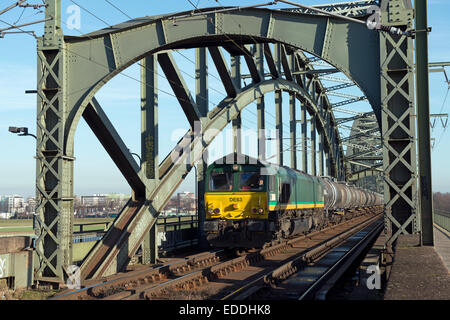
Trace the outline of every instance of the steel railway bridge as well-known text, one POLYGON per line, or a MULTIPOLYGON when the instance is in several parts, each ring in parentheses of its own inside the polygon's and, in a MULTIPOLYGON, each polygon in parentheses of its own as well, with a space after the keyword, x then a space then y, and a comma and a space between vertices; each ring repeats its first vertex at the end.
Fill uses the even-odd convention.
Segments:
MULTIPOLYGON (((38 202, 34 224, 37 237, 35 274, 37 280, 63 282, 67 277, 67 267, 72 264, 72 234, 74 202, 73 183, 75 154, 74 143, 76 129, 81 118, 85 120, 131 187, 132 196, 104 237, 92 249, 80 267, 83 279, 108 275, 123 270, 141 245, 145 255, 152 255, 155 239, 152 230, 159 213, 194 165, 198 166, 199 213, 205 209, 202 199, 206 158, 201 156, 217 135, 231 122, 236 134, 234 150, 241 151, 239 130, 242 124, 241 112, 251 103, 257 102, 257 129, 266 129, 266 94, 274 92, 277 135, 277 163, 286 164, 283 154, 282 92, 288 93, 289 115, 290 165, 314 175, 325 175, 365 185, 377 183, 362 181, 372 176, 384 190, 387 245, 391 245, 400 233, 419 233, 421 229, 418 190, 414 89, 413 38, 370 30, 361 24, 303 9, 274 10, 258 7, 209 8, 130 20, 118 25, 80 36, 64 36, 61 27, 61 0, 47 0, 45 30, 44 35, 38 39, 38 84, 36 193, 38 202), (135 161, 95 97, 96 93, 116 75, 137 62, 141 68, 141 166, 135 161), (169 155, 160 162, 158 146, 161 142, 158 135, 158 76, 161 72, 165 75, 191 127, 169 155), (195 49, 195 93, 191 93, 172 53, 184 49, 195 49), (208 78, 208 54, 213 60, 227 97, 210 109, 208 78), (341 106, 366 99, 372 107, 372 112, 347 112, 350 117, 338 118, 333 113, 343 110, 341 106), (338 90, 355 85, 364 93, 364 97, 350 97, 340 103, 330 103, 329 95, 339 96, 338 90), (348 79, 328 88, 322 83, 337 71, 345 74, 348 79), (347 126, 351 133, 344 138, 339 130, 347 126), (316 68, 319 61, 324 61, 329 68, 316 68), (306 142, 309 138, 313 152, 308 153, 306 142), (296 139, 301 139, 301 152, 297 151, 296 139), (297 130, 297 122, 301 123, 301 130, 297 130)), ((409 30, 413 29, 413 11, 410 1, 391 0, 382 15, 383 24, 409 30)), ((366 20, 368 7, 379 3, 370 0, 320 6, 321 10, 366 20)), ((267 158, 265 136, 258 133, 258 154, 261 159, 267 158)))

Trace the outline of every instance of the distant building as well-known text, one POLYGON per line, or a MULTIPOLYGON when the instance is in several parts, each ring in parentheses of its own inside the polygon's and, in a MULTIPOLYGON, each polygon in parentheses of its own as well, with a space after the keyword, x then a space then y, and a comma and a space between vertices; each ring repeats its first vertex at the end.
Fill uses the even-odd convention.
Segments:
POLYGON ((0 212, 7 213, 11 213, 12 215, 16 214, 20 214, 25 212, 25 204, 24 199, 22 196, 16 195, 10 195, 6 196, 2 196, 0 200, 0 212))
POLYGON ((28 198, 27 199, 25 205, 25 213, 28 214, 34 214, 36 209, 37 203, 37 202, 36 198, 30 197, 28 198))
POLYGON ((85 206, 104 206, 106 203, 106 196, 104 195, 94 195, 90 196, 81 196, 81 204, 85 206))
POLYGON ((0 212, 7 212, 8 206, 8 197, 6 196, 0 196, 0 212))

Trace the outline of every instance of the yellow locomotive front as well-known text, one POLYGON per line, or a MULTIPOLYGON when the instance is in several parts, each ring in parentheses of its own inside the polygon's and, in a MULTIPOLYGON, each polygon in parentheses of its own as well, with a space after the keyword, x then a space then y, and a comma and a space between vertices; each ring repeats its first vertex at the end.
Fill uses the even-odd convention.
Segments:
POLYGON ((236 164, 224 164, 220 165, 214 164, 208 167, 206 177, 207 181, 205 193, 205 207, 206 211, 205 230, 207 235, 207 239, 214 247, 246 247, 265 242, 268 236, 270 227, 268 221, 269 213, 268 208, 267 185, 267 176, 261 174, 261 165, 244 164, 240 165, 236 164))
POLYGON ((260 172, 228 172, 221 168, 210 171, 208 189, 205 195, 206 219, 267 219, 268 208, 267 195, 265 189, 265 176, 260 176, 260 172))

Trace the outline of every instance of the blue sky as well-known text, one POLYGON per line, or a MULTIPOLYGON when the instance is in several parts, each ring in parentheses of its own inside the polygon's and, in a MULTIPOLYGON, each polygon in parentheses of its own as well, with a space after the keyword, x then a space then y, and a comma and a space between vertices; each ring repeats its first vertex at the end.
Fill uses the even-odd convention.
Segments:
MULTIPOLYGON (((36 133, 36 96, 32 94, 24 94, 25 90, 36 89, 36 41, 32 36, 21 34, 11 34, 0 40, 0 195, 17 193, 26 196, 35 195, 35 140, 30 137, 18 137, 8 132, 8 126, 27 126, 32 133, 36 133)), ((75 191, 76 195, 109 192, 129 193, 130 189, 125 180, 82 119, 77 130, 75 144, 75 191)), ((139 79, 139 67, 133 66, 123 72, 128 76, 119 75, 110 81, 96 96, 106 113, 129 148, 136 153, 140 153, 140 117, 139 110, 140 84, 129 77, 139 79)), ((450 28, 448 24, 448 12, 450 12, 450 1, 440 0, 430 0, 428 12, 429 25, 433 28, 429 38, 429 62, 450 61, 450 28)), ((186 131, 188 125, 175 97, 160 92, 159 105, 160 138, 160 161, 171 150, 182 133, 186 131)), ((107 26, 101 19, 111 26, 129 19, 104 0, 73 0, 78 4, 95 14, 98 18, 81 9, 81 30, 71 30, 63 23, 64 34, 77 35, 94 31, 107 26)), ((450 157, 449 139, 450 135, 438 124, 430 133, 436 140, 432 153, 433 185, 434 191, 450 192, 450 167, 447 162, 450 157)), ((108 0, 132 18, 189 10, 194 8, 188 1, 180 0, 154 1, 136 0, 132 1, 118 0, 108 0)), ((449 113, 450 95, 444 103, 447 87, 443 73, 430 73, 430 99, 431 113, 449 113)), ((13 23, 20 19, 18 23, 22 23, 42 19, 44 14, 30 8, 26 9, 16 8, 0 16, 1 20, 13 23)), ((173 54, 190 89, 194 91, 194 66, 189 60, 193 60, 193 50, 186 50, 180 54, 173 54)), ((210 101, 214 103, 219 102, 224 96, 223 86, 217 79, 217 73, 211 60, 210 65, 210 101)), ((190 0, 200 7, 215 6, 219 4, 227 6, 258 4, 266 1, 222 0, 218 2, 211 0, 190 0)), ((244 128, 255 128, 255 104, 244 110, 244 128)), ((226 144, 225 135, 217 141, 215 156, 220 156, 231 151, 231 146, 226 144)), ((369 111, 370 107, 367 102, 359 102, 346 107, 355 111, 369 111)), ((180 187, 181 190, 194 191, 193 174, 191 173, 180 187)), ((67 10, 74 3, 69 0, 62 0, 62 20, 66 22, 69 17, 67 10)), ((273 104, 268 103, 269 113, 266 117, 270 127, 274 122, 273 104)), ((159 85, 162 90, 172 92, 164 77, 159 77, 159 85)), ((42 24, 23 29, 35 31, 38 36, 43 32, 42 24)), ((304 4, 331 3, 340 1, 325 0, 327 1, 300 1, 304 4)), ((12 4, 14 0, 0 0, 0 10, 12 4)), ((252 153, 254 145, 248 140, 243 150, 252 153)), ((351 88, 346 93, 357 95, 362 95, 359 89, 351 88)), ((284 103, 284 115, 288 114, 287 103, 284 103)), ((268 94, 267 101, 273 101, 273 95, 268 94)), ((272 155, 274 149, 269 149, 268 156, 272 155)), ((0 28, 8 26, 0 21, 0 28)), ((288 102, 286 94, 282 100, 288 102)), ((31 0, 27 3, 41 3, 31 0)), ((278 7, 288 7, 288 5, 278 5, 278 7)), ((284 157, 289 158, 287 152, 284 157)))

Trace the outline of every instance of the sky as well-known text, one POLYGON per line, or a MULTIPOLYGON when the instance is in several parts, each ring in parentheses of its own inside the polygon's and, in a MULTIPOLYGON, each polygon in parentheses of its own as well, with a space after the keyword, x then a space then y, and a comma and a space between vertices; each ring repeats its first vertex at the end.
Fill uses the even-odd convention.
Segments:
MULTIPOLYGON (((0 195, 15 194, 34 197, 36 168, 35 155, 36 141, 31 137, 19 137, 8 132, 8 126, 28 127, 31 133, 36 133, 36 94, 25 94, 25 90, 36 90, 36 39, 28 34, 8 34, 0 40, 0 195)), ((129 20, 128 16, 135 18, 195 9, 192 4, 201 8, 221 5, 228 6, 260 4, 266 1, 222 0, 172 0, 162 1, 136 0, 132 1, 118 0, 62 0, 62 17, 64 34, 76 36, 129 20), (69 29, 74 4, 80 5, 80 29, 69 29)), ((75 136, 75 159, 74 182, 75 194, 80 195, 99 193, 130 193, 129 186, 85 122, 81 120, 75 136)), ((125 143, 132 152, 140 153, 140 93, 139 66, 133 65, 110 81, 97 93, 96 97, 125 143)), ((432 30, 429 36, 429 62, 450 61, 450 27, 447 22, 450 9, 450 0, 428 0, 428 20, 432 30)), ((168 153, 189 127, 176 99, 170 94, 160 93, 159 100, 160 146, 160 162, 168 153)), ((450 135, 438 120, 430 135, 435 139, 432 151, 433 191, 450 192, 450 168, 448 164, 450 135)), ((430 73, 430 108, 432 113, 449 113, 450 97, 446 97, 448 85, 442 72, 430 73)), ((0 16, 0 29, 8 26, 5 22, 18 24, 44 19, 43 13, 32 8, 16 8, 0 16)), ((191 91, 195 90, 193 56, 194 50, 185 50, 179 53, 174 53, 174 57, 191 91)), ((224 90, 211 60, 209 81, 211 107, 224 99, 224 90)), ((222 136, 216 139, 209 159, 213 160, 231 151, 229 126, 222 136)), ((243 111, 244 130, 256 128, 255 111, 257 107, 253 104, 243 111)), ((179 191, 194 191, 194 175, 193 170, 181 185, 179 191)), ((364 101, 345 106, 351 110, 361 112, 370 111, 370 105, 364 101)), ((256 150, 251 136, 244 140, 244 151, 252 155, 256 150)), ((275 123, 273 103, 268 103, 267 123, 269 128, 275 123)), ((159 82, 160 89, 170 93, 170 87, 160 71, 159 82)), ((43 24, 23 28, 34 31, 39 37, 43 32, 43 24)), ((358 96, 364 95, 356 86, 343 92, 358 96)), ((302 4, 314 4, 337 3, 343 1, 301 1, 302 4)), ((16 2, 12 0, 0 0, 0 10, 16 2)), ((288 96, 284 94, 283 114, 288 115, 288 96)), ((269 143, 268 157, 274 154, 274 145, 269 143)), ((273 94, 268 94, 265 101, 274 101, 273 94)), ((330 97, 331 102, 339 102, 342 98, 330 97)), ((37 0, 28 0, 30 4, 42 3, 37 0)), ((348 135, 349 131, 341 130, 342 136, 348 135)), ((287 5, 278 5, 271 8, 290 7, 287 5)), ((289 158, 288 150, 284 158, 289 158)), ((447 71, 450 77, 450 66, 447 71)))

